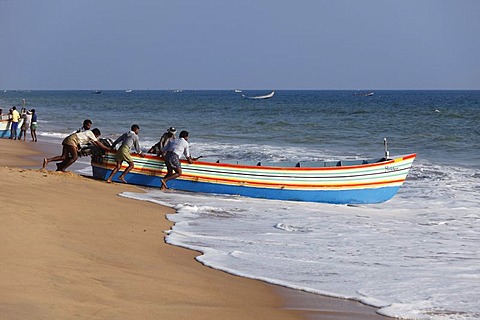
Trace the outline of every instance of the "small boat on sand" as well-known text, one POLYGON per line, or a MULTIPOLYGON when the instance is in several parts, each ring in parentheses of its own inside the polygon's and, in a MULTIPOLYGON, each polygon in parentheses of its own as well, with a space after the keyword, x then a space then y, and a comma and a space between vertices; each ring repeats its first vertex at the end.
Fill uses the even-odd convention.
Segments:
POLYGON ((242 94, 243 97, 247 99, 268 99, 273 97, 275 93, 275 91, 272 91, 272 92, 266 95, 256 96, 247 96, 244 94, 242 94))
MULTIPOLYGON (((195 192, 237 195, 248 197, 282 200, 317 202, 340 204, 363 204, 380 203, 391 199, 397 192, 405 180, 415 158, 416 153, 389 159, 387 150, 384 158, 372 159, 285 163, 239 163, 220 160, 216 161, 197 161, 191 164, 186 161, 181 160, 183 173, 179 178, 168 181, 168 187, 172 189, 195 192)), ((161 187, 161 179, 166 173, 166 167, 162 158, 154 155, 147 155, 143 157, 132 155, 136 167, 125 176, 128 183, 152 187, 161 187)), ((93 177, 97 179, 106 180, 115 166, 115 150, 104 153, 100 152, 92 156, 93 177)), ((120 172, 113 178, 116 182, 120 172)))

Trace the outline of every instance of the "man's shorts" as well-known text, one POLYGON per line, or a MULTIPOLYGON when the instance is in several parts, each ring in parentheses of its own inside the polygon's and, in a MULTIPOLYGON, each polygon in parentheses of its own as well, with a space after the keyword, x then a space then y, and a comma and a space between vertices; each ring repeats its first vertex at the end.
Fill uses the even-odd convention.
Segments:
POLYGON ((178 155, 173 152, 167 152, 165 156, 165 161, 166 165, 176 169, 181 168, 181 163, 179 158, 178 155))

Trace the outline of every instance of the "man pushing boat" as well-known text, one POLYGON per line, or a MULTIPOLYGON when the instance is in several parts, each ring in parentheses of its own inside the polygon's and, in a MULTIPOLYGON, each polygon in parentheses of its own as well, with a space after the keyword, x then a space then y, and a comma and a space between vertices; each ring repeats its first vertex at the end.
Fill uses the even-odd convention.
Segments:
POLYGON ((45 169, 49 162, 61 162, 61 165, 57 166, 57 171, 65 172, 65 170, 77 160, 79 156, 78 151, 78 145, 83 145, 91 143, 102 149, 106 151, 112 150, 99 141, 98 138, 101 134, 100 130, 96 128, 92 130, 88 130, 83 132, 73 133, 66 137, 62 142, 62 154, 51 158, 44 158, 43 163, 43 169, 45 169))
POLYGON ((141 150, 138 136, 140 127, 136 124, 133 124, 130 131, 125 133, 113 142, 112 149, 118 144, 121 143, 121 145, 115 156, 116 162, 116 167, 112 171, 106 182, 111 183, 115 175, 121 168, 123 161, 125 161, 128 163, 128 167, 124 171, 117 179, 124 183, 128 183, 127 182, 124 177, 134 168, 134 162, 130 154, 130 150, 133 146, 138 155, 142 157, 144 156, 141 150))
POLYGON ((165 154, 164 158, 167 169, 167 173, 161 181, 162 186, 161 187, 161 191, 168 189, 167 185, 167 181, 180 177, 182 173, 180 158, 183 154, 188 162, 192 164, 194 160, 191 156, 188 143, 189 135, 188 131, 181 131, 178 139, 172 140, 161 150, 165 154))

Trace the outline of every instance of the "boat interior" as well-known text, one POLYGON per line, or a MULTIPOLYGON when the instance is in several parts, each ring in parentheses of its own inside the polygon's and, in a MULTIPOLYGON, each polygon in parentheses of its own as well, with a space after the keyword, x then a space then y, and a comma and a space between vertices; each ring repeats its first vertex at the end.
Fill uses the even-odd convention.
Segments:
MULTIPOLYGON (((218 163, 229 164, 235 165, 254 166, 277 167, 282 167, 286 168, 291 167, 317 168, 322 167, 336 167, 355 166, 368 164, 382 162, 388 160, 385 158, 377 158, 373 159, 354 159, 350 160, 330 161, 317 161, 283 162, 259 161, 258 162, 248 161, 223 160, 218 160, 214 162, 218 163)), ((212 162, 210 161, 204 161, 207 162, 212 162)))

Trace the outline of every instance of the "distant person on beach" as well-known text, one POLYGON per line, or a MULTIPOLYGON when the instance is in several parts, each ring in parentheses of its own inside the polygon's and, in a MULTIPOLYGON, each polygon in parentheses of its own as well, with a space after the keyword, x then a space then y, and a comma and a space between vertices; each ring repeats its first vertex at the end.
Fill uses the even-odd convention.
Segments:
POLYGON ((61 171, 63 172, 78 159, 78 145, 83 144, 92 143, 102 149, 107 151, 112 150, 97 140, 101 134, 100 130, 97 128, 83 132, 77 133, 73 133, 68 136, 63 140, 62 145, 62 155, 57 156, 50 158, 44 158, 43 163, 43 169, 45 169, 49 162, 63 162, 58 166, 56 171, 61 171))
POLYGON ((174 127, 170 127, 162 136, 159 142, 157 143, 148 150, 148 153, 154 153, 158 155, 163 155, 162 149, 172 140, 176 139, 175 134, 176 134, 176 130, 174 127))
POLYGON ((26 137, 26 133, 28 129, 29 128, 30 128, 32 116, 31 111, 28 111, 24 108, 23 107, 21 117, 23 118, 23 122, 21 128, 20 137, 19 135, 19 140, 21 140, 23 134, 23 141, 25 141, 26 137))
POLYGON ((20 128, 20 134, 18 136, 18 140, 21 140, 23 132, 23 128, 25 123, 26 109, 23 107, 19 113, 20 115, 20 119, 22 119, 23 120, 22 125, 20 128))
POLYGON ((83 122, 82 127, 77 130, 76 133, 83 132, 84 132, 91 129, 92 123, 93 122, 89 119, 85 119, 83 122))
POLYGON ((136 152, 141 156, 143 156, 142 152, 140 147, 138 134, 140 129, 138 125, 135 124, 131 126, 131 131, 125 133, 117 139, 116 139, 112 145, 112 150, 117 144, 121 143, 120 147, 116 154, 116 167, 112 171, 106 182, 111 184, 114 176, 120 169, 124 160, 130 165, 124 170, 124 172, 117 178, 124 183, 128 183, 125 179, 126 174, 130 172, 134 167, 134 162, 130 154, 130 151, 133 145, 136 152))
POLYGON ((19 112, 16 110, 16 106, 13 106, 12 109, 12 115, 11 122, 12 120, 11 127, 10 138, 8 139, 12 139, 17 140, 17 137, 18 123, 20 119, 21 118, 19 112))
POLYGON ((36 133, 37 125, 37 114, 35 113, 36 111, 35 109, 31 109, 31 122, 30 129, 32 140, 33 142, 37 142, 37 137, 36 133))
POLYGON ((189 163, 193 163, 194 160, 191 156, 188 143, 189 135, 188 131, 181 131, 178 139, 171 140, 161 151, 165 153, 164 157, 167 168, 167 173, 160 183, 162 184, 161 189, 162 191, 168 189, 167 185, 167 181, 178 178, 182 173, 180 158, 183 154, 189 163))

